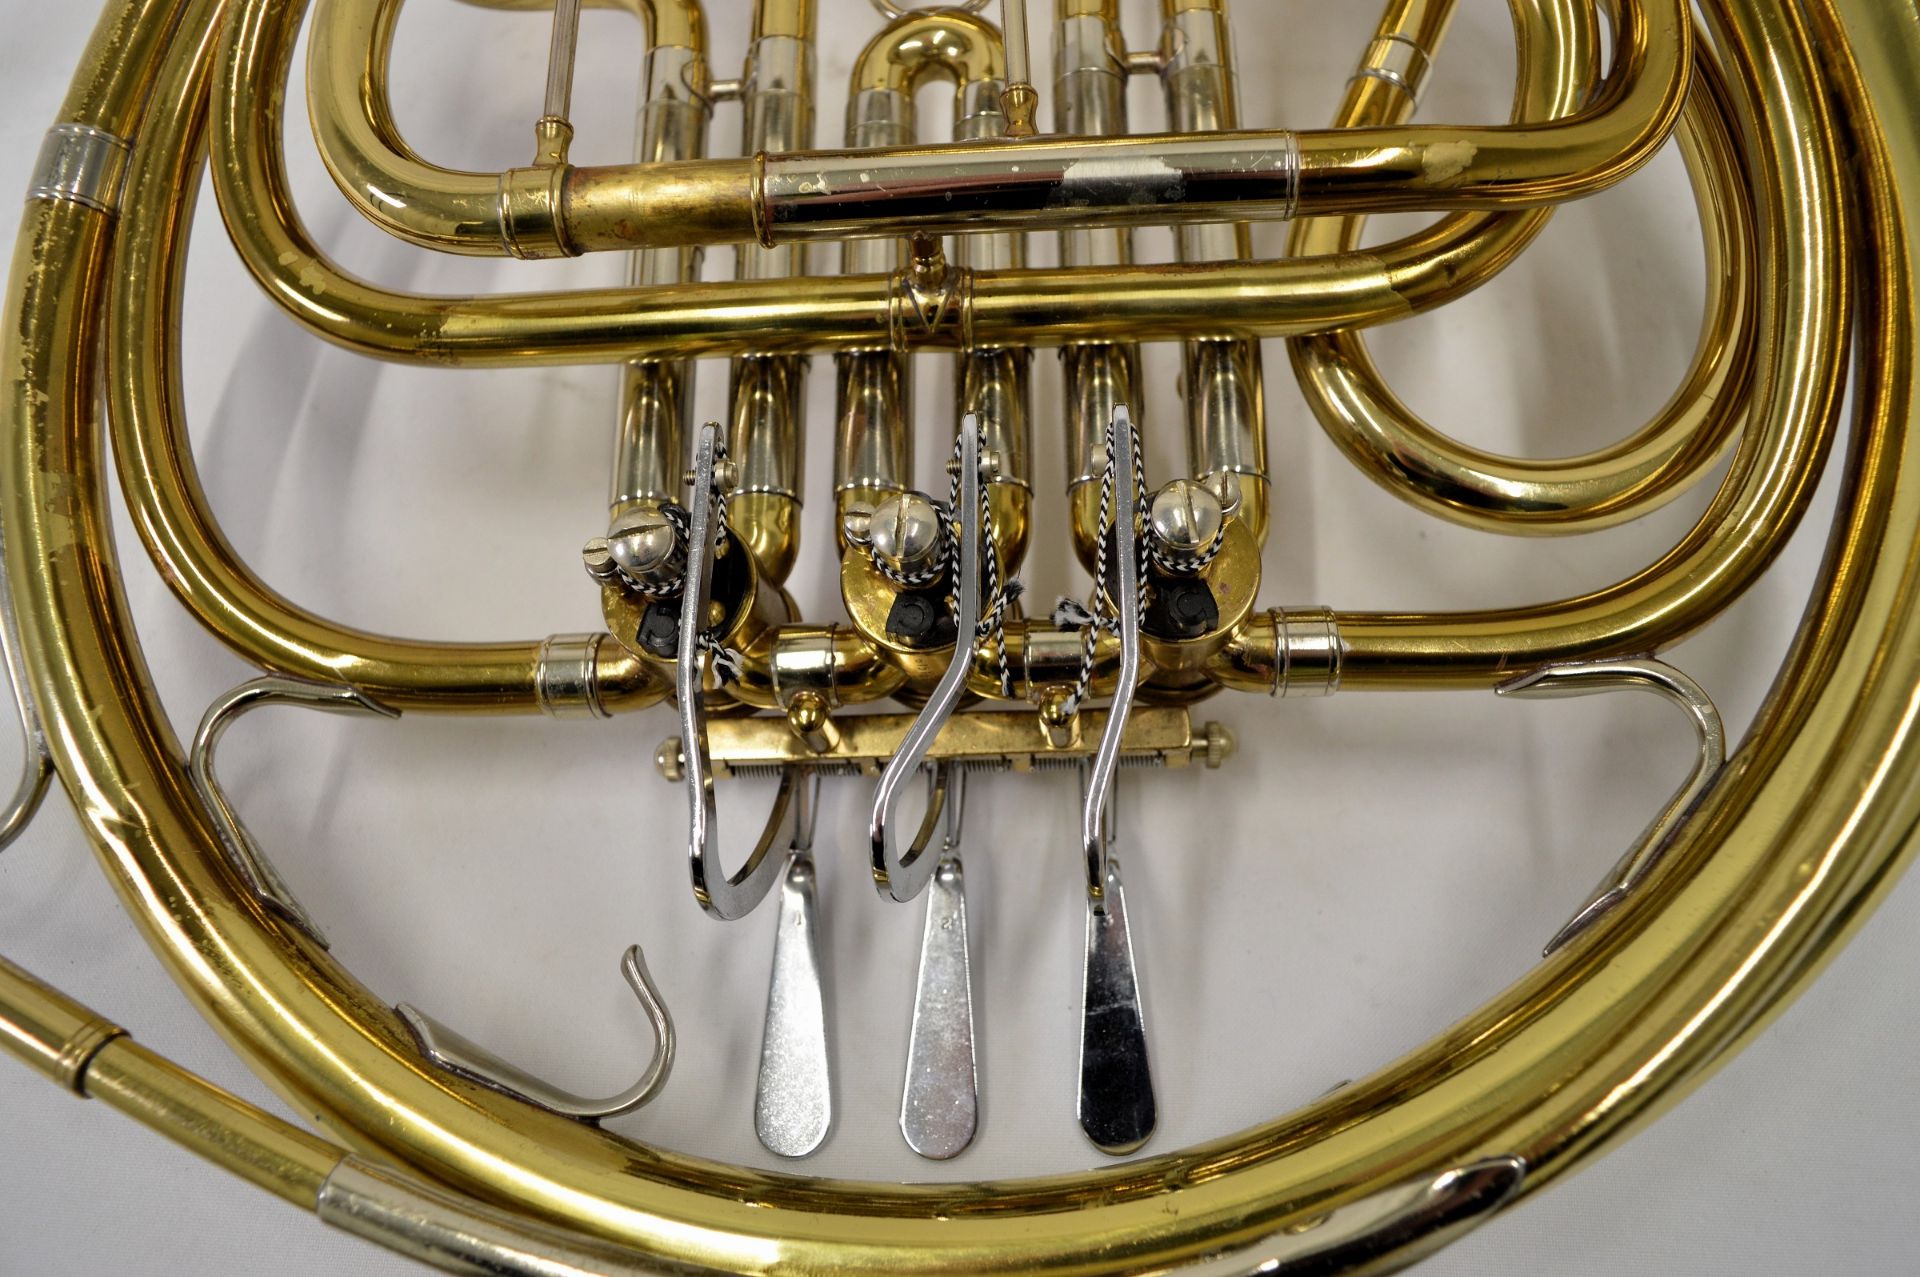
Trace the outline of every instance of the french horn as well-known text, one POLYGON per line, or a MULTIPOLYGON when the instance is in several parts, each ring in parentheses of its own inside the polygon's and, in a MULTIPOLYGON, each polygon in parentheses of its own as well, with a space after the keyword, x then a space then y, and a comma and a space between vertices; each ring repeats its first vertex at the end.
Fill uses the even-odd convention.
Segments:
MULTIPOLYGON (((646 38, 573 0, 436 8, 433 25, 484 24, 489 100, 466 109, 531 125, 499 159, 455 128, 422 145, 407 111, 446 90, 389 74, 425 36, 392 0, 109 0, 30 174, 8 289, 0 481, 7 667, 25 731, 23 774, 0 835, 16 841, 57 779, 113 891, 171 977, 277 1099, 262 1104, 168 1059, 49 980, 0 960, 0 1044, 58 1087, 124 1113, 330 1225, 449 1271, 516 1273, 1313 1274, 1396 1271, 1563 1179, 1683 1097, 1781 1011, 1895 883, 1920 809, 1914 716, 1920 712, 1920 463, 1911 459, 1920 21, 1877 0, 1511 0, 1517 70, 1509 123, 1434 124, 1451 0, 1394 0, 1333 71, 1331 126, 1275 117, 1264 2, 961 4, 620 0, 646 38), (1504 455, 1417 416, 1366 344, 1465 310, 1545 232, 1550 211, 1628 183, 1676 138, 1708 262, 1696 350, 1640 430, 1548 460, 1504 455), (1404 858, 1406 883, 1495 883, 1483 807, 1553 774, 1510 764, 1557 698, 1645 690, 1655 758, 1611 762, 1650 786, 1609 847, 1561 831, 1581 883, 1536 930, 1521 907, 1479 961, 1513 981, 1409 1051, 1373 1010, 1304 996, 1344 922, 1276 935, 1369 853, 1404 858), (1794 633, 1741 735, 1728 690, 1670 650, 1771 580, 1826 473, 1832 520, 1794 633), (583 619, 546 639, 450 643, 325 619, 241 557, 263 544, 359 617, 428 591, 489 630, 532 601, 583 619), (216 212, 238 265, 280 314, 259 347, 196 365, 189 245, 217 244, 216 212), (1342 835, 1403 795, 1451 871, 1342 835), (388 453, 369 443, 367 357, 410 367, 383 420, 430 442, 388 453), (300 454, 248 451, 306 396, 344 437, 300 454), (1300 1024, 1366 1047, 1350 1076, 1311 1077, 1284 1048, 1300 1024), (1373 526, 1371 558, 1408 600, 1301 564, 1373 526), (1489 723, 1514 735, 1471 793, 1432 758, 1489 723), (252 360, 248 392, 190 437, 195 377, 252 360), (607 89, 586 73, 642 65, 638 126, 608 150, 607 89), (511 986, 529 945, 580 964, 573 995, 511 986), (357 488, 385 484, 406 535, 353 541, 357 488), (425 793, 440 805, 402 842, 355 808, 425 793), (1551 535, 1601 531, 1619 562, 1591 584, 1551 535), (1485 603, 1448 602, 1429 579, 1483 555, 1485 603), (176 666, 187 616, 241 661, 176 666), (296 759, 236 725, 258 707, 311 752, 296 759), (1340 732, 1368 701, 1416 746, 1340 732), (301 75, 322 177, 288 136, 301 75), (516 846, 489 846, 509 806, 541 809, 516 846), (833 79, 847 81, 843 135, 816 126, 833 79), (459 902, 440 922, 406 923, 413 896, 459 902), (202 451, 256 465, 201 476, 202 451)), ((49 811, 2 859, 4 888, 54 842, 49 811)), ((1407 891, 1375 910, 1413 935, 1438 907, 1407 891)), ((1484 378, 1459 421, 1512 393, 1484 378)))

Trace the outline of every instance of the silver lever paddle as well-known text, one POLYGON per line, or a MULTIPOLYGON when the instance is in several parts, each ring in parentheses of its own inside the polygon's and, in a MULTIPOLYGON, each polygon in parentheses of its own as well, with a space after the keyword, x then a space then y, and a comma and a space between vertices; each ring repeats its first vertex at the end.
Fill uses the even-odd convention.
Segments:
POLYGON ((948 785, 943 846, 929 888, 899 1126, 908 1145, 923 1157, 940 1161, 958 1155, 972 1142, 978 1126, 978 1090, 967 916, 960 848, 964 800, 965 767, 954 767, 948 785))
MULTIPOLYGON (((1110 594, 1120 647, 1118 681, 1103 736, 1085 777, 1082 835, 1087 871, 1087 915, 1077 1116, 1086 1135, 1103 1152, 1121 1156, 1139 1149, 1151 1136, 1157 1119, 1145 1024, 1118 863, 1111 853, 1113 785, 1124 735, 1138 683, 1141 642, 1138 440, 1125 407, 1118 407, 1108 430, 1103 488, 1103 534, 1111 526, 1114 588, 1110 594)), ((1096 596, 1107 589, 1105 572, 1096 583, 1096 596)), ((1102 536, 1102 568, 1107 550, 1102 536)))

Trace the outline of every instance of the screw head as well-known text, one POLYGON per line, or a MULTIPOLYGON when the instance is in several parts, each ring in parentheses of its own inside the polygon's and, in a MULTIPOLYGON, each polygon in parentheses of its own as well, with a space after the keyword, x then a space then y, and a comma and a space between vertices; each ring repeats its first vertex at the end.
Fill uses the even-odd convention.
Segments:
POLYGON ((662 777, 668 781, 677 782, 684 779, 684 757, 681 737, 670 737, 659 746, 655 754, 655 765, 662 777))
MULTIPOLYGON (((666 567, 679 548, 678 532, 673 523, 658 508, 644 507, 618 515, 610 528, 604 544, 607 555, 620 571, 632 577, 645 578, 666 567)), ((589 557, 589 571, 593 567, 589 557)))
POLYGON ((863 502, 848 505, 842 516, 842 532, 849 543, 861 546, 870 545, 874 512, 874 507, 863 502))
POLYGON ((1231 515, 1239 509, 1242 499, 1242 486, 1238 476, 1230 471, 1219 471, 1205 477, 1202 481, 1206 488, 1213 493, 1226 514, 1231 515))
POLYGON ((607 539, 603 537, 595 537, 586 542, 582 550, 583 562, 590 576, 597 580, 605 581, 610 579, 616 574, 616 566, 612 557, 607 539))
POLYGON ((1198 481, 1182 479, 1168 484, 1155 495, 1151 505, 1150 528, 1155 538, 1168 549, 1189 552, 1200 551, 1211 545, 1220 532, 1225 516, 1220 498, 1198 481))
POLYGON ((938 514, 930 500, 919 493, 910 492, 890 496, 876 507, 871 515, 869 531, 872 549, 876 556, 895 570, 921 566, 940 548, 941 532, 938 514))

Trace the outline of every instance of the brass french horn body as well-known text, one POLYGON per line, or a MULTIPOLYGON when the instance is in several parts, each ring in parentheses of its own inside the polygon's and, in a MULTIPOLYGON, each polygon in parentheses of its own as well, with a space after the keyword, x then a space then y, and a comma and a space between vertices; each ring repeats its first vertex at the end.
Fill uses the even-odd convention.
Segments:
MULTIPOLYGON (((603 0, 646 32, 632 161, 586 163, 576 128, 583 0, 486 0, 433 15, 535 39, 547 78, 523 164, 468 170, 410 144, 389 88, 402 0, 109 0, 31 176, 5 301, 0 497, 6 659, 28 746, 0 840, 14 840, 58 781, 127 913, 196 1008, 312 1129, 290 1123, 173 1064, 43 980, 0 959, 0 1045, 64 1089, 104 1102, 333 1225, 452 1272, 963 1276, 1378 1273, 1403 1268, 1588 1162, 1703 1080, 1807 984, 1899 876, 1920 809, 1920 458, 1913 459, 1920 29, 1910 5, 1867 0, 1509 0, 1518 74, 1508 123, 1415 122, 1455 0, 1389 0, 1327 125, 1243 117, 1241 82, 1263 73, 1269 0, 970 0, 949 7, 780 0, 603 0), (1229 730, 1335 693, 1444 691, 1544 698, 1650 690, 1688 734, 1689 774, 1513 984, 1432 1040, 1291 1112, 1184 1149, 1153 1142, 1169 1072, 1139 954, 1208 941, 1159 927, 1143 867, 1185 856, 1191 894, 1222 892, 1204 838, 1174 849, 1129 840, 1114 797, 1139 768, 1187 769, 1199 805, 1277 783, 1229 730), (604 955, 643 1047, 624 1090, 586 1096, 352 975, 215 765, 222 735, 262 705, 391 717, 549 715, 555 732, 620 733, 635 872, 712 936, 772 935, 770 982, 656 980, 658 944, 604 955), (574 367, 618 387, 609 505, 580 510, 564 578, 599 626, 516 643, 397 639, 324 618, 252 571, 216 519, 189 442, 182 356, 186 261, 203 184, 245 271, 300 330, 358 356, 444 370, 574 367), (1442 309, 1500 274, 1539 238, 1553 209, 1627 180, 1676 138, 1706 244, 1705 320, 1678 389, 1636 432, 1578 456, 1506 457, 1420 418, 1369 350, 1367 330, 1442 309), (1278 592, 1289 475, 1320 438, 1268 438, 1280 401, 1336 445, 1325 453, 1425 516, 1541 549, 1702 493, 1677 540, 1612 583, 1514 605, 1366 611, 1278 592), (1009 773, 1044 773, 1072 812, 1074 989, 978 988, 981 900, 968 918, 962 814, 1009 773), (1006 1075, 980 1071, 978 1036, 1018 996, 1072 998, 1078 1077, 1055 1088, 1096 1170, 964 1180, 973 1143, 1022 1137, 981 1118, 1006 1075), (1833 526, 1793 642, 1745 736, 1730 738, 1710 685, 1659 656, 1747 593, 1837 469, 1833 526), (754 1099, 710 1120, 750 1126, 772 1159, 737 1165, 635 1139, 629 1114, 675 1106, 674 1048, 699 1007, 750 996, 760 1031, 754 1099), (913 998, 899 1091, 880 1098, 838 1085, 828 924, 913 902, 919 953, 879 954, 913 998), (521 292, 406 292, 332 261, 292 196, 288 86, 301 55, 314 146, 350 212, 413 251, 503 259, 521 292), (255 672, 188 724, 165 714, 129 606, 113 500, 178 604, 255 672), (878 1103, 936 1175, 911 1183, 807 1175, 841 1110, 878 1103), (1060 547, 1076 585, 1056 606, 1020 585, 1035 541, 1060 547), (815 119, 823 47, 850 76, 843 135, 815 119), (852 855, 864 888, 821 913, 824 866, 852 855), (595 287, 524 261, 618 262, 595 287), (794 583, 800 565, 829 564, 827 609, 794 583), (744 65, 720 64, 719 24, 746 30, 744 65), (1368 217, 1426 213, 1389 236, 1368 217), (1145 98, 1164 131, 1129 126, 1145 98)), ((1041 855, 998 831, 965 859, 1005 878, 1041 855)), ((581 425, 562 395, 530 433, 581 425)), ((485 555, 455 532, 431 554, 485 555)), ((417 477, 454 483, 466 456, 417 477)))

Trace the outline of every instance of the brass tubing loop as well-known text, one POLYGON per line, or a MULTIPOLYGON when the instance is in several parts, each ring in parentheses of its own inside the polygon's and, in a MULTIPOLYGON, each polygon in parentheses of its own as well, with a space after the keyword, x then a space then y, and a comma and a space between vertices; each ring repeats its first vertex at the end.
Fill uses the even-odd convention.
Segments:
POLYGON ((1621 0, 1614 65, 1591 106, 1563 121, 1535 126, 1279 131, 1029 141, 1018 147, 885 148, 859 152, 779 153, 642 168, 580 168, 537 190, 516 175, 455 172, 422 160, 393 133, 378 74, 398 0, 319 0, 310 68, 322 154, 348 197, 370 221, 413 243, 462 253, 545 255, 690 243, 791 240, 1010 227, 1048 229, 1097 223, 1164 224, 1325 213, 1352 214, 1388 207, 1444 209, 1529 207, 1590 194, 1629 175, 1665 140, 1684 101, 1692 31, 1679 0, 1621 0))
MULTIPOLYGON (((661 291, 612 290, 564 295, 528 294, 479 298, 408 296, 354 279, 328 261, 301 225, 288 192, 284 158, 282 86, 292 57, 301 8, 246 0, 226 26, 215 83, 212 152, 215 191, 242 261, 272 296, 308 329, 349 349, 403 361, 473 366, 622 361, 641 356, 733 355, 752 351, 813 352, 893 344, 905 337, 894 321, 900 302, 892 275, 812 279, 804 297, 771 282, 705 283, 661 291)), ((965 342, 1056 345, 1122 327, 1142 341, 1211 335, 1282 336, 1390 321, 1437 307, 1486 281, 1525 246, 1510 224, 1463 225, 1453 219, 1392 245, 1332 258, 1166 268, 973 271, 966 274, 967 295, 939 325, 905 334, 917 346, 953 348, 965 342)), ((1514 8, 1541 90, 1575 73, 1563 41, 1573 38, 1529 0, 1514 8)))
MULTIPOLYGON (((286 195, 280 98, 302 6, 254 0, 111 0, 59 118, 133 142, 121 212, 72 198, 33 198, 24 214, 6 295, 0 435, 0 524, 30 693, 63 784, 121 901, 186 993, 272 1087, 355 1151, 296 1131, 143 1051, 89 1011, 0 963, 0 1042, 62 1086, 107 1100, 293 1202, 326 1209, 348 1185, 505 1229, 520 1247, 585 1272, 1154 1274, 1311 1233, 1331 1213, 1426 1177, 1497 1163, 1516 1169, 1497 1204, 1532 1194, 1604 1151, 1706 1078, 1803 988, 1906 868, 1920 811, 1920 490, 1913 255, 1920 232, 1920 120, 1902 106, 1920 74, 1920 28, 1876 0, 1707 0, 1704 15, 1727 85, 1699 66, 1684 5, 1621 2, 1613 68, 1580 110, 1591 15, 1543 2, 1515 6, 1536 77, 1518 124, 1484 129, 1366 128, 1299 133, 1294 179, 1229 181, 1205 165, 1281 135, 1252 131, 849 151, 908 191, 859 207, 871 184, 812 200, 790 183, 834 154, 567 171, 561 183, 494 183, 491 210, 449 219, 465 188, 401 149, 378 103, 352 163, 422 177, 416 233, 491 252, 539 241, 501 207, 556 191, 551 244, 560 251, 893 234, 908 226, 966 232, 1214 223, 1283 212, 1339 217, 1406 208, 1473 210, 1389 249, 1271 263, 969 272, 968 334, 982 346, 1295 336, 1403 317, 1482 283, 1533 237, 1538 219, 1509 212, 1592 192, 1636 167, 1685 109, 1710 235, 1750 280, 1721 294, 1683 403, 1615 452, 1611 479, 1562 503, 1590 523, 1659 498, 1744 422, 1725 482, 1696 527, 1660 561, 1610 588, 1553 604, 1454 614, 1258 612, 1206 665, 1226 686, 1288 692, 1290 679, 1352 688, 1482 686, 1572 656, 1644 652, 1689 632, 1727 604, 1771 560, 1807 505, 1835 430, 1853 354, 1853 426, 1832 540, 1792 650, 1752 728, 1635 897, 1437 1039, 1307 1107, 1221 1140, 1087 1173, 1022 1180, 910 1185, 813 1179, 722 1164, 629 1140, 429 1066, 390 1007, 241 885, 159 703, 129 614, 105 503, 107 429, 142 536, 176 593, 224 640, 262 666, 356 687, 397 708, 531 710, 542 700, 538 647, 407 644, 335 628, 276 596, 239 563, 207 511, 186 446, 177 364, 184 247, 208 119, 217 194, 243 258, 277 300, 315 331, 364 352, 431 362, 515 364, 896 350, 892 275, 809 280, 801 300, 788 279, 423 303, 345 278, 313 250, 286 195), (1003 171, 1020 155, 1050 182, 1068 165, 1157 154, 1170 146, 1195 192, 1183 204, 1061 209, 1003 171), (957 172, 982 182, 980 206, 955 219, 920 211, 913 184, 957 172), (398 1186, 360 1156, 386 1159, 417 1178, 398 1186)), ((1005 637, 1023 697, 1058 680, 1080 656, 1077 632, 1015 621, 1005 637)), ((380 0, 331 0, 316 35, 315 62, 376 50, 380 0)), ((657 676, 610 642, 594 646, 602 698, 635 705, 663 694, 657 676)), ((1383 117, 1416 63, 1385 47, 1347 104, 1353 119, 1383 117)), ((834 629, 810 629, 822 661, 890 692, 871 651, 834 629)), ((1414 1230, 1375 1240, 1370 1272, 1418 1260, 1452 1233, 1414 1230)), ((1403 2, 1395 29, 1435 38, 1445 9, 1403 2)), ((803 36, 804 5, 768 5, 762 35, 803 36)), ((915 344, 966 347, 957 324, 915 344)), ((1098 690, 1114 661, 1102 639, 1091 676, 1098 690)), ((1485 509, 1524 505, 1488 485, 1485 509)))
MULTIPOLYGON (((1678 136, 1700 211, 1706 253, 1707 301, 1699 347, 1682 384, 1654 420, 1618 444, 1561 462, 1505 458, 1458 444, 1418 419, 1387 386, 1357 331, 1330 332, 1294 339, 1289 348, 1302 390, 1321 424, 1362 471, 1425 511, 1495 532, 1574 533, 1625 521, 1673 498, 1723 454, 1741 422, 1752 361, 1752 230, 1745 172, 1727 123, 1726 90, 1716 63, 1702 50, 1695 58, 1695 91, 1683 112, 1678 136)), ((1339 123, 1397 124, 1412 112, 1415 99, 1399 82, 1363 74, 1352 80, 1339 123)), ((1358 244, 1363 218, 1303 220, 1294 231, 1291 249, 1297 256, 1350 251, 1358 244)), ((1537 231, 1549 213, 1492 214, 1537 231)), ((1391 14, 1374 46, 1388 39, 1412 43, 1391 14)))

